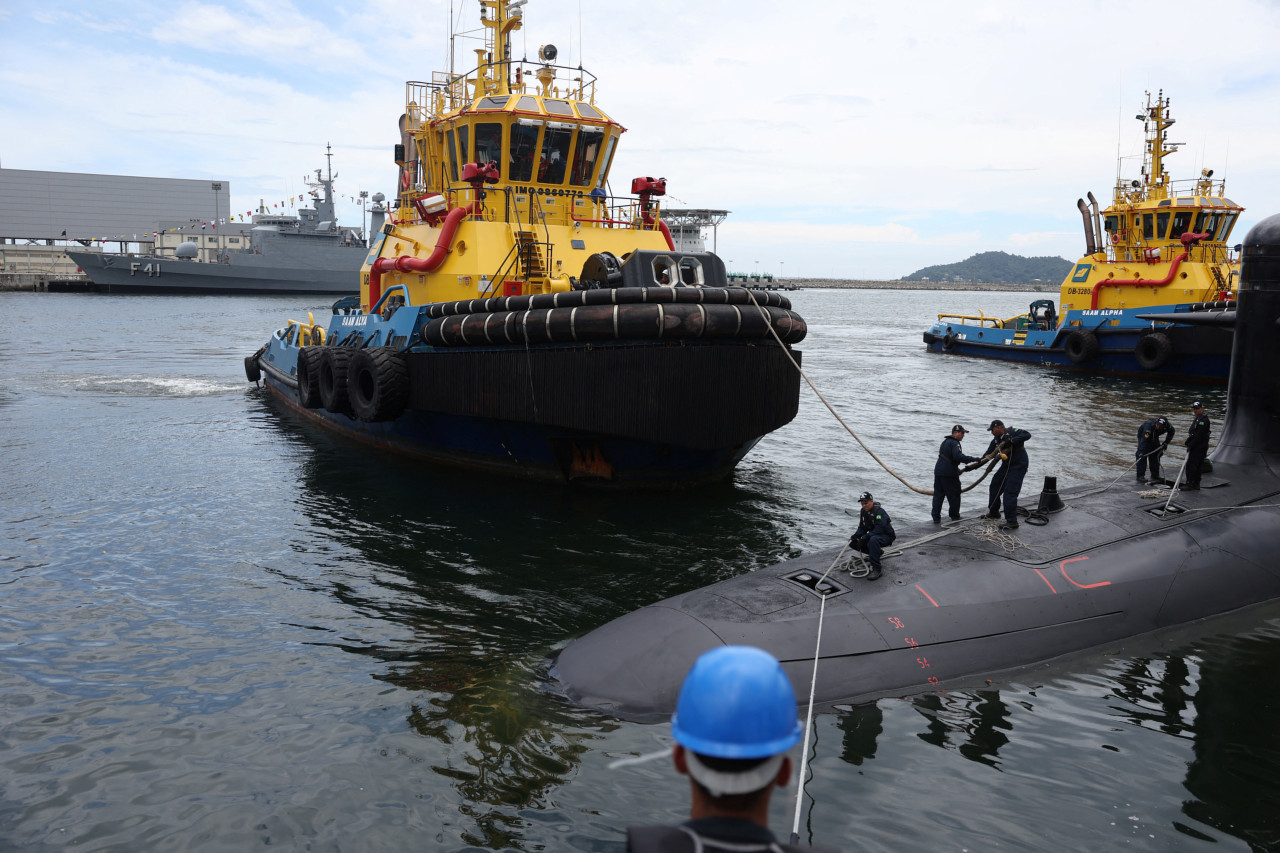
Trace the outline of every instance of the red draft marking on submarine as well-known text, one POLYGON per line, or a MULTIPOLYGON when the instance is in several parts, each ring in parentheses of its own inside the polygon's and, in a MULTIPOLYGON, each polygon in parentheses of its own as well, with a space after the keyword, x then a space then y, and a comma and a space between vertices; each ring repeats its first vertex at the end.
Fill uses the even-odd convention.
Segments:
POLYGON ((916 589, 920 591, 935 607, 939 607, 938 603, 918 584, 915 584, 916 589))
POLYGON ((1093 588, 1110 585, 1111 581, 1106 581, 1090 584, 1081 584, 1077 582, 1068 575, 1065 569, 1067 563, 1090 559, 1088 555, 1078 558, 1073 558, 1065 560, 1060 563, 1060 570, 1064 578, 1077 587, 1083 589, 1093 588))

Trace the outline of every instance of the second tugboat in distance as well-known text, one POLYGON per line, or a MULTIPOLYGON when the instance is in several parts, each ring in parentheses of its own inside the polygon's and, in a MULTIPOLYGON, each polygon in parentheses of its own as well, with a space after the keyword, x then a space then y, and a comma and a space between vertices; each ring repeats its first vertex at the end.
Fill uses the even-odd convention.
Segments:
POLYGON ((606 181, 623 128, 595 102, 595 78, 583 69, 557 66, 554 45, 539 47, 537 62, 511 60, 511 34, 523 26, 521 4, 503 0, 480 0, 484 45, 471 72, 434 74, 431 82, 409 82, 394 155, 400 169, 399 203, 394 216, 372 242, 360 279, 359 303, 324 324, 291 319, 245 362, 246 374, 304 416, 354 439, 427 460, 537 479, 590 482, 619 487, 681 487, 722 479, 764 435, 794 419, 799 399, 798 353, 791 348, 807 331, 785 297, 728 286, 724 264, 714 253, 676 250, 659 210, 666 179, 634 178, 631 198, 611 198, 606 181))
POLYGON ((1142 180, 1117 180, 1112 205, 1100 212, 1092 193, 1077 203, 1083 217, 1086 251, 1062 282, 1058 309, 1050 299, 1031 302, 1029 313, 1005 319, 978 314, 941 314, 922 337, 931 352, 1027 362, 1096 373, 1225 384, 1228 376, 1239 264, 1226 244, 1242 208, 1224 195, 1224 183, 1205 168, 1198 179, 1171 182, 1163 159, 1176 151, 1176 143, 1167 142, 1167 130, 1175 122, 1161 91, 1153 104, 1149 94, 1141 115, 1146 135, 1142 180), (1195 325, 1180 322, 1189 312, 1198 315, 1195 325))

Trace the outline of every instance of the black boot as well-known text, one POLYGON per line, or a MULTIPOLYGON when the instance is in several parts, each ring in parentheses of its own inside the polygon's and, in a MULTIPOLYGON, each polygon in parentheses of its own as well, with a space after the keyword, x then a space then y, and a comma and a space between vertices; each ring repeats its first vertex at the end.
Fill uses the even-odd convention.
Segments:
POLYGON ((873 581, 878 579, 883 575, 881 570, 878 566, 871 568, 867 576, 867 580, 873 581))

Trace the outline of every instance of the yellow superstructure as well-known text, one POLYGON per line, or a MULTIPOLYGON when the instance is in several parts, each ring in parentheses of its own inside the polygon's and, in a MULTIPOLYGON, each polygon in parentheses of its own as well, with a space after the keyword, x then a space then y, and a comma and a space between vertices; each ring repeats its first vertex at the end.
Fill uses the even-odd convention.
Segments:
POLYGON ((1136 117, 1144 122, 1146 136, 1142 180, 1117 181, 1111 206, 1099 212, 1096 200, 1089 194, 1090 203, 1077 202, 1085 222, 1086 252, 1063 282, 1060 294, 1060 316, 1082 309, 1126 309, 1175 303, 1224 301, 1235 297, 1239 266, 1227 243, 1242 208, 1224 195, 1224 181, 1213 179, 1213 171, 1205 168, 1197 179, 1172 182, 1165 168, 1165 158, 1176 152, 1178 143, 1168 142, 1168 129, 1176 121, 1170 116, 1169 101, 1160 92, 1154 102, 1148 93, 1145 110, 1136 117))
POLYGON ((413 304, 569 290, 592 254, 608 252, 620 257, 637 249, 667 250, 671 245, 655 199, 665 191, 664 180, 636 179, 631 188, 640 198, 610 199, 605 186, 623 128, 596 104, 595 78, 585 71, 555 65, 556 49, 549 44, 539 48, 537 62, 511 60, 510 35, 522 27, 522 1, 480 0, 485 47, 476 49, 477 66, 468 73, 436 72, 430 82, 409 82, 396 157, 400 169, 399 202, 380 238, 374 242, 361 278, 361 307, 367 312, 392 285, 405 285, 413 304))

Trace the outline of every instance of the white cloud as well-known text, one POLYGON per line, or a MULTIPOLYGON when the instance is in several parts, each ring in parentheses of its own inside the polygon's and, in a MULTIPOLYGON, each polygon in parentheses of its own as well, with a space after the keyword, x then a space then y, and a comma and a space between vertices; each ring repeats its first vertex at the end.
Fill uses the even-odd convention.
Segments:
MULTIPOLYGON (((1187 144, 1168 164, 1176 178, 1214 167, 1255 222, 1280 193, 1280 172, 1273 163, 1280 113, 1271 108, 1280 93, 1280 8, 1263 0, 1225 0, 1213 8, 1212 21, 1233 21, 1230 63, 1172 62, 1167 50, 1135 49, 1135 37, 1150 26, 1149 7, 1134 3, 1045 6, 998 0, 966 5, 939 0, 869 6, 717 0, 586 3, 571 3, 531 0, 513 44, 517 57, 554 41, 564 59, 599 76, 599 105, 629 128, 616 159, 612 187, 621 193, 635 174, 665 175, 673 197, 690 206, 733 210, 719 237, 734 247, 733 233, 783 235, 769 250, 798 275, 808 263, 841 264, 834 247, 857 244, 860 261, 906 273, 923 264, 898 249, 946 253, 928 262, 949 262, 989 248, 1075 256, 1081 249, 1075 200, 1091 190, 1106 204, 1119 156, 1141 151, 1141 125, 1133 120, 1145 89, 1165 89, 1178 120, 1170 138, 1187 144)), ((342 6, 249 0, 137 0, 126 19, 86 2, 47 0, 34 9, 5 6, 0 34, 0 161, 5 167, 229 179, 237 208, 299 188, 302 174, 321 165, 325 143, 334 144, 340 194, 392 189, 396 174, 391 157, 406 79, 426 80, 447 66, 448 3, 443 0, 355 0, 342 6)), ((1206 9, 1196 0, 1168 0, 1160 12, 1165 21, 1203 21, 1206 9)), ((475 29, 476 3, 454 0, 459 29, 475 29)), ((345 202, 340 216, 354 223, 359 210, 345 202)), ((1126 159, 1124 173, 1134 175, 1140 160, 1126 159)), ((459 68, 475 60, 464 48, 459 68)))

